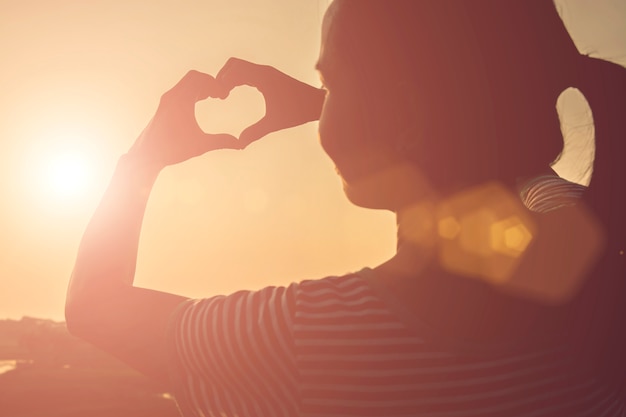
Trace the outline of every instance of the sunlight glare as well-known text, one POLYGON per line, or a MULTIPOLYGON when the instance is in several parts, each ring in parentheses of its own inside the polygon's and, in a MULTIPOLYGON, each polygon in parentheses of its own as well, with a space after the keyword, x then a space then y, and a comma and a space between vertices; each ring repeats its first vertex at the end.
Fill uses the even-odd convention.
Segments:
POLYGON ((67 152, 60 154, 52 155, 47 168, 46 176, 48 189, 55 195, 67 197, 79 194, 84 190, 88 182, 90 171, 86 158, 82 155, 76 152, 67 152))

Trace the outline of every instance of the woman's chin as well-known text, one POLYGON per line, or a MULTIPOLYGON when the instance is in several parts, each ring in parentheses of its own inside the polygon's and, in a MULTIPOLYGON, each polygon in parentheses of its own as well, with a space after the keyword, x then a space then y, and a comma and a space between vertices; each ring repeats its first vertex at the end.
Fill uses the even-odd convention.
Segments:
POLYGON ((372 209, 382 209, 395 211, 421 200, 433 193, 421 176, 417 175, 414 168, 396 167, 392 169, 382 170, 367 176, 362 177, 357 180, 347 180, 342 177, 343 191, 350 202, 360 207, 372 209))
POLYGON ((394 186, 391 184, 391 188, 384 192, 362 184, 353 184, 343 180, 343 191, 349 201, 353 204, 360 207, 370 209, 396 211, 396 204, 393 202, 398 199, 393 197, 393 192, 394 186))
POLYGON ((344 181, 343 187, 344 193, 349 201, 353 204, 360 207, 371 209, 381 209, 380 204, 373 204, 376 203, 380 203, 376 199, 371 196, 355 190, 354 187, 349 186, 344 181))

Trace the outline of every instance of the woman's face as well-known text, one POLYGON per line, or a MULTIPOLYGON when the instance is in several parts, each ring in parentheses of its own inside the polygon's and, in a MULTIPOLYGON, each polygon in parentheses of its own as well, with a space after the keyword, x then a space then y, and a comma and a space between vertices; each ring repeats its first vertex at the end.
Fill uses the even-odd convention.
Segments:
POLYGON ((355 68, 342 56, 338 43, 338 14, 342 12, 342 3, 336 1, 330 5, 325 16, 322 31, 322 44, 317 67, 327 93, 319 125, 319 134, 322 147, 335 164, 338 173, 342 179, 345 193, 351 202, 362 207, 395 210, 409 198, 415 198, 415 192, 424 193, 416 185, 420 183, 414 168, 404 159, 397 140, 400 132, 397 107, 401 104, 386 93, 384 100, 376 91, 383 91, 382 85, 391 83, 395 80, 376 79, 365 67, 355 68), (374 86, 362 80, 369 80, 374 86))

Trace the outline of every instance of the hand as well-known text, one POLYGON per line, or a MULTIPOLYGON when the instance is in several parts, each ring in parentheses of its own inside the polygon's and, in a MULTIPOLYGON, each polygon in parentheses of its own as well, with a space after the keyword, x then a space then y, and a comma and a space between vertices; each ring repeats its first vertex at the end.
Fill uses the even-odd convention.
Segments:
POLYGON ((130 150, 128 154, 137 157, 150 166, 158 169, 175 164, 216 149, 242 149, 241 143, 232 135, 224 134, 207 134, 198 126, 195 116, 195 103, 214 95, 219 91, 216 80, 210 75, 191 70, 174 87, 162 95, 158 108, 154 116, 130 150))
POLYGON ((244 147, 272 132, 299 125, 319 119, 325 96, 324 91, 299 81, 285 74, 270 66, 256 64, 236 58, 230 58, 219 72, 216 78, 222 89, 218 97, 223 99, 227 97, 231 90, 237 86, 246 85, 257 88, 264 96, 266 109, 264 117, 244 130, 238 139, 244 147))

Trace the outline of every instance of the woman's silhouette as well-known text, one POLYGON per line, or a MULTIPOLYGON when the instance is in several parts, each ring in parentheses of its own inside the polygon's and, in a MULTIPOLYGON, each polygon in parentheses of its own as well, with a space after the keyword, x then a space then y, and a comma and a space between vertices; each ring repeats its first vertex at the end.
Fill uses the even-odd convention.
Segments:
POLYGON ((407 1, 336 0, 325 14, 319 62, 323 91, 301 83, 272 68, 236 59, 229 60, 216 78, 192 71, 162 97, 158 110, 131 150, 121 158, 111 183, 83 237, 68 293, 66 313, 69 330, 171 386, 184 415, 489 416, 615 416, 624 414, 623 383, 624 251, 624 113, 626 109, 626 69, 578 53, 550 0, 407 1), (162 168, 215 149, 242 148, 271 132, 318 119, 321 145, 336 165, 348 199, 358 206, 395 211, 398 221, 397 255, 382 265, 352 274, 198 300, 132 287, 139 233, 150 189, 162 168), (550 167, 563 147, 555 101, 566 87, 576 87, 586 96, 593 113, 597 145, 593 176, 589 189, 558 178, 550 167), (225 98, 233 87, 244 84, 256 87, 266 98, 266 117, 236 137, 203 133, 194 121, 194 102, 209 97, 225 98))

